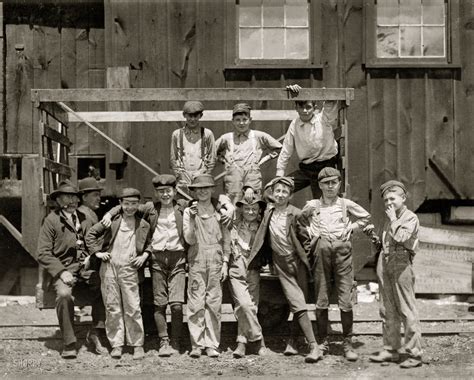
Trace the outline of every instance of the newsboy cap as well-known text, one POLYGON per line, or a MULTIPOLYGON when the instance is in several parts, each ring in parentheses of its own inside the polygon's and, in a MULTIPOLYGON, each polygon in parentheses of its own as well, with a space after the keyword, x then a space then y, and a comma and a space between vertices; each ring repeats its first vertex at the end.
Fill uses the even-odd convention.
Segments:
POLYGON ((250 116, 251 107, 246 103, 239 103, 234 105, 232 113, 233 117, 236 114, 242 113, 247 115, 250 116))
POLYGON ((91 177, 88 177, 83 179, 79 180, 78 185, 79 189, 79 193, 84 193, 94 191, 100 191, 104 189, 100 187, 98 182, 95 178, 91 177))
POLYGON ((154 185, 155 189, 159 189, 169 187, 175 187, 177 181, 175 176, 170 174, 162 174, 156 176, 152 179, 153 187, 154 185))
POLYGON ((119 199, 130 198, 136 198, 141 199, 141 194, 139 190, 134 188, 123 188, 118 197, 119 199))
POLYGON ((400 188, 406 195, 406 189, 405 185, 401 182, 396 180, 389 180, 381 185, 380 188, 381 196, 383 196, 386 191, 393 189, 391 188, 396 187, 400 188))
POLYGON ((265 189, 268 189, 269 187, 273 188, 276 184, 280 183, 290 187, 291 191, 294 191, 294 182, 293 178, 289 177, 281 176, 282 177, 277 177, 273 178, 270 182, 265 185, 265 189))
POLYGON ((213 176, 209 174, 202 174, 195 177, 190 185, 188 185, 188 188, 191 189, 209 187, 215 187, 215 184, 213 176))
POLYGON ((58 188, 52 192, 51 191, 50 198, 54 201, 59 195, 64 194, 78 195, 79 193, 76 186, 69 180, 63 180, 58 184, 58 188))
POLYGON ((199 101, 188 101, 184 104, 183 108, 183 112, 189 114, 194 114, 203 112, 204 108, 202 103, 199 101))
POLYGON ((321 182, 326 182, 338 178, 336 179, 341 179, 341 174, 339 170, 332 167, 325 167, 319 172, 318 177, 318 181, 321 182))

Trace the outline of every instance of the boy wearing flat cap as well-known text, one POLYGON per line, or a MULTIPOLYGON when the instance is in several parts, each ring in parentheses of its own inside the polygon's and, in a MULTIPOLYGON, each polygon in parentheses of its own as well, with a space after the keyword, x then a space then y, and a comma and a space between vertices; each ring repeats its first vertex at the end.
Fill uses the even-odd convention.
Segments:
POLYGON ((188 257, 189 268, 188 281, 188 289, 187 316, 192 348, 190 354, 191 358, 199 358, 204 350, 208 357, 219 357, 219 352, 217 351, 220 342, 222 291, 222 282, 228 277, 228 265, 230 254, 230 232, 224 225, 219 211, 219 206, 211 199, 215 189, 215 184, 212 176, 208 174, 203 174, 196 177, 189 187, 197 201, 192 201, 189 207, 184 210, 183 221, 183 231, 185 240, 189 244, 188 257))
POLYGON ((320 360, 321 356, 307 311, 306 297, 308 278, 310 271, 310 266, 307 256, 296 235, 296 223, 301 210, 289 204, 294 188, 294 181, 288 177, 277 177, 271 181, 270 187, 272 191, 273 204, 268 206, 256 235, 254 243, 251 250, 250 257, 255 256, 262 248, 266 254, 270 250, 273 264, 277 273, 284 293, 293 314, 293 320, 291 328, 291 336, 284 353, 286 355, 295 355, 299 353, 296 347, 296 333, 301 329, 310 346, 310 352, 305 358, 305 362, 314 363, 320 360))
POLYGON ((257 316, 259 298, 260 270, 266 263, 262 254, 251 256, 251 250, 261 219, 265 204, 257 195, 250 200, 244 199, 236 203, 240 216, 235 222, 231 231, 231 255, 229 265, 229 281, 231 293, 234 301, 234 311, 238 324, 237 348, 233 353, 234 358, 241 358, 245 356, 247 344, 251 342, 259 355, 264 355, 266 351, 261 328, 257 316))
POLYGON ((235 131, 222 135, 216 142, 217 155, 220 161, 224 164, 226 172, 224 179, 225 192, 231 199, 234 203, 240 200, 243 194, 249 201, 253 197, 254 193, 260 195, 262 190, 262 177, 260 165, 269 160, 277 157, 282 145, 275 138, 264 132, 250 129, 250 125, 252 120, 250 115, 251 109, 249 105, 245 103, 239 103, 234 106, 232 115, 232 123, 235 131))
POLYGON ((125 342, 134 350, 133 359, 138 360, 144 358, 144 331, 140 303, 138 269, 142 267, 149 255, 147 248, 150 238, 150 224, 136 214, 141 197, 140 191, 133 188, 124 188, 119 196, 121 210, 112 220, 110 228, 106 228, 102 223, 95 224, 89 231, 86 237, 86 241, 91 253, 102 260, 100 270, 102 294, 106 304, 106 331, 108 339, 112 347, 111 356, 118 359, 122 356, 122 352, 125 342))
POLYGON ((363 208, 353 201, 338 196, 341 184, 341 174, 336 168, 327 167, 322 169, 318 176, 319 184, 322 191, 322 197, 307 202, 298 223, 298 233, 312 263, 313 272, 315 281, 316 314, 318 330, 318 340, 323 353, 327 353, 329 348, 328 337, 328 314, 330 289, 334 285, 337 294, 343 333, 343 346, 345 358, 350 361, 358 360, 358 356, 352 347, 353 310, 352 296, 355 289, 352 259, 352 247, 350 239, 353 232, 359 229, 363 229, 369 222, 370 214, 363 208))
POLYGON ((173 132, 171 142, 171 149, 170 166, 178 180, 178 185, 187 185, 191 184, 193 177, 200 174, 210 174, 214 168, 216 159, 215 140, 213 133, 208 129, 200 126, 199 122, 203 114, 204 107, 200 101, 187 101, 183 108, 183 115, 186 119, 185 126, 173 132))
POLYGON ((50 212, 44 221, 39 233, 37 258, 40 265, 45 268, 52 277, 52 282, 56 295, 56 310, 63 341, 63 350, 61 356, 65 358, 76 358, 77 354, 76 347, 76 338, 74 330, 74 300, 81 298, 85 300, 92 296, 92 318, 93 322, 91 330, 88 334, 88 341, 94 345, 93 349, 96 354, 106 353, 98 340, 96 328, 103 327, 105 316, 104 306, 100 292, 97 288, 98 284, 90 281, 90 277, 84 269, 84 261, 89 255, 84 238, 92 224, 92 220, 88 219, 83 213, 78 210, 79 196, 78 190, 69 180, 60 181, 57 189, 50 194, 50 198, 58 203, 59 208, 50 212))
MULTIPOLYGON (((142 216, 150 224, 151 242, 146 252, 150 255, 150 270, 152 278, 154 303, 154 316, 159 338, 159 348, 158 355, 162 357, 168 357, 179 352, 183 325, 183 307, 185 292, 185 281, 186 245, 183 234, 183 212, 187 202, 183 200, 175 200, 177 180, 175 176, 167 174, 156 175, 152 180, 154 191, 154 201, 139 205, 137 214, 142 216), (166 318, 166 309, 169 304, 171 312, 171 341, 169 337, 166 318)), ((108 224, 108 219, 115 216, 120 210, 120 205, 115 208, 111 209, 102 222, 108 224)))
POLYGON ((403 183, 395 180, 390 180, 382 185, 380 189, 385 205, 386 221, 384 225, 382 236, 382 252, 379 258, 378 271, 381 275, 380 291, 381 295, 381 313, 383 324, 383 339, 384 349, 369 359, 375 362, 397 362, 400 358, 398 352, 402 346, 401 342, 400 327, 402 322, 404 326, 405 336, 403 347, 408 354, 408 358, 399 365, 403 368, 409 368, 422 366, 421 329, 416 304, 414 285, 415 279, 412 267, 412 262, 417 250, 419 223, 418 216, 406 208, 406 189, 403 183))
POLYGON ((78 209, 80 211, 88 216, 93 222, 95 224, 99 221, 96 212, 100 208, 101 191, 103 190, 99 185, 96 179, 91 177, 89 177, 79 180, 78 184, 81 200, 81 204, 78 209))

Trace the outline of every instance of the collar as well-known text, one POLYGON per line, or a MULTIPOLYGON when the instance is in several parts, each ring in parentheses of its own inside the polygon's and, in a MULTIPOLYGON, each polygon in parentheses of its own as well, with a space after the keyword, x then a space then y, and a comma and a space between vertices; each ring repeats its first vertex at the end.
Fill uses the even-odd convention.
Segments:
POLYGON ((191 134, 195 135, 199 134, 200 130, 200 127, 195 128, 191 129, 186 126, 184 128, 184 133, 187 134, 191 134))
POLYGON ((234 132, 234 135, 238 138, 246 137, 248 138, 250 133, 250 129, 245 132, 234 132))
POLYGON ((315 112, 312 117, 310 121, 304 123, 298 115, 298 119, 299 125, 300 127, 305 125, 306 124, 314 125, 316 120, 317 114, 316 112, 315 112))
POLYGON ((321 196, 320 200, 320 204, 326 206, 332 206, 338 203, 340 199, 340 198, 338 195, 336 198, 334 201, 335 202, 328 203, 324 202, 324 200, 322 196, 321 196))

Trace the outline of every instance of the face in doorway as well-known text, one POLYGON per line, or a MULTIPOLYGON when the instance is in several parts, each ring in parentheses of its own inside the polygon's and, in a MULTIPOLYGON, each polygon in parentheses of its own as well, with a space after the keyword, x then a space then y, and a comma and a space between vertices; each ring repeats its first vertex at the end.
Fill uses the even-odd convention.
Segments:
POLYGON ((128 197, 120 200, 120 204, 124 215, 129 217, 135 215, 136 211, 138 210, 139 204, 140 201, 138 197, 128 197))
POLYGON ((274 199, 274 204, 277 206, 286 206, 289 202, 291 198, 292 194, 292 191, 290 187, 282 183, 277 183, 273 188, 272 194, 274 199))
POLYGON ((203 114, 202 112, 197 112, 199 113, 183 113, 183 115, 186 120, 186 126, 191 129, 196 128, 198 127, 200 119, 202 118, 203 114))
POLYGON ((68 194, 62 193, 64 194, 59 194, 56 199, 56 201, 61 209, 67 212, 72 213, 78 208, 79 202, 79 197, 75 194, 68 194))
POLYGON ((327 181, 319 182, 319 186, 322 192, 324 198, 330 199, 334 199, 338 196, 341 185, 341 183, 340 179, 336 178, 328 180, 327 181))
POLYGON ((250 128, 251 121, 251 117, 244 113, 238 113, 233 116, 232 122, 234 127, 235 132, 239 133, 246 133, 250 128))
POLYGON ((260 208, 260 206, 257 202, 256 204, 248 205, 242 205, 242 216, 244 220, 248 222, 252 222, 256 220, 259 214, 260 208))
POLYGON ((101 195, 100 191, 89 191, 91 192, 87 192, 82 195, 82 204, 88 207, 92 210, 97 210, 100 206, 101 195))
POLYGON ((198 201, 202 202, 210 200, 214 192, 215 188, 216 187, 197 187, 199 188, 195 188, 194 192, 195 196, 198 201))
POLYGON ((154 193, 156 200, 162 204, 163 205, 167 206, 171 204, 172 204, 176 191, 174 187, 170 186, 166 186, 166 187, 155 188, 154 193))

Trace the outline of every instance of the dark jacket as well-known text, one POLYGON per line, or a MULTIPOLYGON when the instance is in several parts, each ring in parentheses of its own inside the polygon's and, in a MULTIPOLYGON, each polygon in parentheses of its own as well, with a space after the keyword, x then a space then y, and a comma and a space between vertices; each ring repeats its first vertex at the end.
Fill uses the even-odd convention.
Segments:
MULTIPOLYGON (((78 238, 74 227, 60 210, 54 210, 45 219, 41 228, 38 239, 37 258, 39 264, 43 266, 53 278, 58 276, 62 272, 66 270, 77 273, 81 267, 76 246, 78 238)), ((84 237, 93 224, 91 220, 78 210, 76 210, 77 215, 82 228, 84 237)))
MULTIPOLYGON (((271 255, 271 250, 268 231, 271 218, 275 209, 274 207, 269 207, 265 212, 261 223, 256 235, 249 258, 249 262, 257 255, 260 250, 264 250, 265 256, 271 255)), ((287 228, 288 238, 292 243, 299 258, 307 268, 310 274, 310 265, 307 254, 297 237, 296 231, 297 225, 297 220, 300 216, 301 210, 289 204, 287 212, 287 228)))

